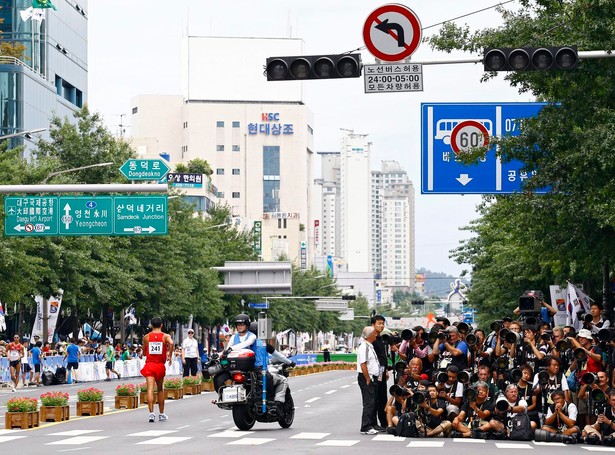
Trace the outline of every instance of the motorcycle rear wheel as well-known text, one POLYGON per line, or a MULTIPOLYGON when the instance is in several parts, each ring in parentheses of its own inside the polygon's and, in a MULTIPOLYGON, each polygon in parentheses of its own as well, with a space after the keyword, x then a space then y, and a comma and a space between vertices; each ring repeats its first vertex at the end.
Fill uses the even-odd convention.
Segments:
POLYGON ((251 429, 255 423, 255 419, 249 416, 248 405, 235 405, 232 409, 233 420, 238 429, 242 431, 246 431, 251 429))
POLYGON ((292 424, 294 420, 295 410, 294 406, 294 402, 289 389, 288 389, 286 393, 285 401, 283 407, 283 414, 278 421, 279 425, 283 428, 289 428, 292 424))

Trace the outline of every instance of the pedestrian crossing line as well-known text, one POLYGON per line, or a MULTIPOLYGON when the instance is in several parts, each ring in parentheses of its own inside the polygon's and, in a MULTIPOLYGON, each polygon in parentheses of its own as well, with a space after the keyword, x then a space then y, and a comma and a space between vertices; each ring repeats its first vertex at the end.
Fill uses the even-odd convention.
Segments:
POLYGON ((330 390, 326 392, 325 391, 325 395, 329 395, 337 392, 337 389, 334 389, 330 390))
POLYGON ((405 447, 424 448, 438 448, 443 447, 445 442, 443 441, 412 441, 405 447))
POLYGON ((0 436, 9 435, 14 435, 23 431, 24 430, 18 429, 0 429, 0 436))
POLYGON ((589 451, 606 452, 615 452, 615 448, 608 447, 594 446, 581 446, 581 448, 589 451))
POLYGON ((320 399, 322 398, 320 397, 315 397, 305 401, 305 403, 311 403, 320 399))
POLYGON ((206 437, 225 438, 240 438, 247 435, 252 434, 255 432, 253 431, 243 431, 227 430, 220 433, 217 433, 209 435, 206 437))
POLYGON ((49 436, 79 436, 84 435, 90 433, 99 432, 103 430, 100 430, 95 429, 93 430, 72 430, 54 433, 52 433, 46 434, 49 436))
POLYGON ((109 438, 109 436, 78 436, 70 438, 61 440, 48 443, 44 445, 76 445, 85 444, 97 441, 103 439, 109 438))
POLYGON ((227 445, 261 445, 270 442, 275 441, 275 438, 243 438, 227 443, 227 445))
POLYGON ((350 447, 360 442, 359 440, 325 440, 327 441, 323 441, 316 444, 318 446, 340 447, 350 447))
POLYGON ((177 432, 177 430, 149 430, 145 431, 129 434, 126 436, 143 437, 155 437, 177 432))
POLYGON ((174 444, 188 440, 194 438, 190 437, 178 437, 164 436, 153 439, 136 443, 139 445, 167 445, 174 444))
POLYGON ((482 439, 462 438, 453 438, 452 441, 455 442, 473 443, 484 444, 486 443, 486 441, 482 439))
POLYGON ((563 443, 559 442, 542 442, 532 441, 533 444, 538 446, 561 447, 566 447, 567 445, 563 443))
POLYGON ((388 434, 384 435, 385 434, 381 435, 378 435, 373 438, 372 437, 372 441, 381 442, 403 442, 407 439, 404 437, 400 437, 393 435, 388 434))
POLYGON ((330 435, 332 433, 321 433, 307 432, 303 432, 297 434, 290 437, 290 439, 307 439, 309 440, 322 439, 330 435))
POLYGON ((16 435, 12 436, 6 435, 7 436, 2 435, 1 437, 0 435, 0 443, 9 442, 18 439, 26 437, 27 436, 22 436, 16 435))
POLYGON ((353 384, 349 384, 345 385, 339 387, 342 389, 347 388, 351 386, 353 384))
POLYGON ((509 443, 495 443, 495 446, 499 449, 533 449, 530 444, 509 443))

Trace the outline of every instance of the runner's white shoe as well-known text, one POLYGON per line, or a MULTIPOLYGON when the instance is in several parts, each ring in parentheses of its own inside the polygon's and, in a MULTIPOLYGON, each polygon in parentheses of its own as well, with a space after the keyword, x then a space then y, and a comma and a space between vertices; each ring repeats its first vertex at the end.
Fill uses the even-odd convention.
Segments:
POLYGON ((149 419, 148 419, 151 423, 155 422, 155 417, 156 417, 154 413, 149 413, 149 419))
POLYGON ((159 421, 167 421, 168 419, 168 415, 167 417, 166 413, 161 413, 163 414, 159 414, 159 421))

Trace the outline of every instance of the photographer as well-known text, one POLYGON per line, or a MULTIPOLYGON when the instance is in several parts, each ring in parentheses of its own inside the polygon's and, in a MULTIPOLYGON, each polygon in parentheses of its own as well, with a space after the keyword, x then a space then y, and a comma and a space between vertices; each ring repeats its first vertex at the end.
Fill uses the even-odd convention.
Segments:
POLYGON ((385 409, 387 420, 387 426, 386 430, 388 434, 395 434, 395 430, 398 422, 399 422, 399 416, 406 412, 407 410, 408 401, 411 400, 411 389, 403 386, 391 386, 391 395, 386 405, 385 409))
POLYGON ((519 398, 524 399, 528 405, 527 411, 531 421, 535 423, 536 428, 540 427, 540 420, 538 412, 539 396, 540 390, 533 387, 531 382, 533 375, 533 369, 527 364, 522 364, 519 368, 521 375, 517 383, 519 394, 519 398))
POLYGON ((404 371, 404 374, 400 377, 398 381, 398 385, 407 388, 411 390, 415 390, 419 387, 419 382, 424 378, 422 374, 422 364, 421 359, 417 358, 413 358, 410 362, 408 366, 404 371))
POLYGON ((463 401, 459 415, 452 420, 452 428, 460 434, 455 436, 467 438, 471 437, 485 439, 486 433, 490 428, 489 421, 493 408, 494 404, 488 395, 488 385, 483 381, 479 381, 475 383, 474 388, 467 389, 464 395, 463 401))
MULTIPOLYGON (((541 292, 537 294, 535 292, 528 295, 534 295, 535 299, 539 300, 541 305, 540 312, 540 319, 551 326, 552 318, 557 312, 555 308, 545 301, 543 297, 541 292)), ((518 315, 522 314, 520 307, 518 307, 513 310, 513 314, 518 315)))
POLYGON ((516 336, 508 340, 502 338, 502 333, 503 329, 499 331, 496 338, 495 355, 496 357, 507 356, 509 360, 509 368, 515 368, 517 342, 521 337, 521 326, 519 322, 515 321, 510 323, 508 331, 514 333, 516 336))
POLYGON ((610 322, 608 319, 604 319, 602 315, 603 311, 603 305, 599 302, 592 302, 590 308, 591 320, 585 322, 584 327, 585 328, 590 330, 592 334, 596 335, 601 329, 610 327, 610 322))
POLYGON ((481 381, 486 383, 488 387, 488 397, 493 401, 499 392, 499 389, 495 383, 490 367, 485 365, 482 365, 478 367, 477 377, 478 381, 481 381))
POLYGON ((543 359, 546 357, 547 349, 546 344, 537 345, 536 334, 536 329, 532 326, 528 325, 524 327, 523 342, 518 348, 517 353, 517 365, 528 364, 533 370, 537 370, 542 364, 543 359))
POLYGON ((602 404, 606 398, 609 387, 607 374, 601 371, 597 373, 586 373, 581 378, 581 385, 578 392, 576 405, 578 412, 577 420, 579 427, 595 423, 595 412, 596 405, 602 404))
POLYGON ((413 358, 419 358, 423 363, 422 370, 428 372, 431 370, 431 363, 429 362, 428 357, 431 352, 431 348, 425 340, 423 327, 418 326, 413 329, 414 336, 409 340, 403 340, 397 352, 400 358, 408 364, 413 358))
POLYGON ((615 431, 615 426, 614 422, 615 418, 615 390, 611 389, 607 395, 608 403, 604 406, 597 415, 597 419, 594 425, 586 425, 583 430, 582 434, 588 444, 597 444, 600 440, 606 446, 615 446, 615 440, 612 435, 615 431))
POLYGON ((379 426, 375 420, 372 427, 379 432, 385 431, 386 417, 385 407, 387 403, 387 383, 389 376, 387 368, 388 364, 387 350, 387 346, 382 339, 381 334, 385 327, 385 318, 380 315, 376 315, 371 318, 371 324, 377 334, 376 340, 372 344, 380 365, 380 372, 377 377, 376 384, 376 402, 377 418, 380 422, 379 426))
POLYGON ((463 392, 463 385, 457 378, 459 371, 457 367, 452 365, 447 368, 446 373, 447 380, 445 382, 439 377, 444 375, 444 371, 438 374, 438 381, 436 384, 438 391, 438 397, 446 401, 447 420, 452 421, 459 413, 459 408, 462 402, 463 392))
POLYGON ((429 384, 427 388, 428 395, 428 399, 424 401, 419 405, 421 417, 425 422, 427 437, 444 437, 448 436, 451 430, 451 423, 447 420, 445 420, 446 412, 446 401, 442 399, 438 398, 438 391, 435 385, 429 384))
POLYGON ((485 333, 482 329, 478 329, 473 332, 476 337, 476 343, 471 347, 474 352, 475 365, 478 366, 487 365, 491 365, 492 361, 492 354, 495 349, 488 345, 485 333))
POLYGON ((468 366, 467 356, 468 352, 468 347, 466 343, 460 340, 457 327, 451 326, 445 332, 446 336, 444 340, 438 339, 434 342, 433 349, 433 354, 441 356, 440 368, 445 368, 449 365, 454 365, 459 370, 466 369, 468 366))
MULTIPOLYGON (((570 393, 566 379, 562 372, 560 370, 560 360, 556 357, 552 356, 548 356, 545 358, 546 374, 541 372, 535 374, 532 387, 537 388, 541 391, 544 400, 546 400, 546 404, 551 404, 553 403, 551 396, 555 391, 559 391, 563 392, 567 402, 570 401, 570 393)), ((543 407, 545 404, 543 401, 543 407)))
POLYGON ((550 395, 553 402, 548 408, 547 415, 542 430, 552 433, 567 436, 572 436, 573 439, 564 438, 562 442, 567 443, 576 443, 576 435, 581 433, 579 428, 576 424, 577 413, 577 409, 575 405, 566 401, 564 392, 557 390, 550 395))
MULTIPOLYGON (((496 400, 492 415, 492 419, 489 422, 488 429, 492 430, 496 439, 503 439, 507 437, 511 427, 511 419, 518 413, 526 412, 528 406, 526 401, 520 398, 517 386, 514 384, 509 384, 506 388, 504 394, 499 396, 496 400)), ((531 422, 532 429, 535 429, 535 423, 531 422)))

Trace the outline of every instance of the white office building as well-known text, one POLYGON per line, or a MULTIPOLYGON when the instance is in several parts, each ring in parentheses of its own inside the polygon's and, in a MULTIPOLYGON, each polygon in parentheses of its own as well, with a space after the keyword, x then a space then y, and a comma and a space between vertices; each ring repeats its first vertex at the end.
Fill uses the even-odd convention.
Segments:
POLYGON ((169 155, 172 168, 175 163, 186 163, 197 158, 206 160, 213 170, 212 181, 217 189, 218 203, 230 205, 233 215, 244 228, 251 229, 256 221, 262 222, 260 255, 265 260, 275 260, 282 254, 305 268, 312 263, 314 244, 314 221, 312 213, 313 163, 313 115, 302 101, 301 82, 267 82, 262 72, 265 59, 273 55, 302 55, 302 41, 297 39, 191 37, 184 38, 182 53, 182 95, 138 95, 132 99, 132 138, 134 148, 145 157, 157 157, 161 154, 169 155))

